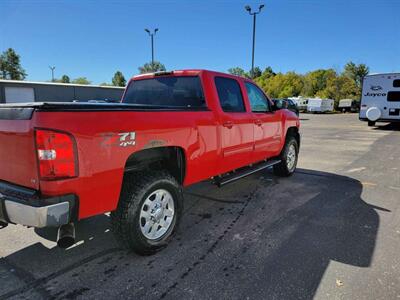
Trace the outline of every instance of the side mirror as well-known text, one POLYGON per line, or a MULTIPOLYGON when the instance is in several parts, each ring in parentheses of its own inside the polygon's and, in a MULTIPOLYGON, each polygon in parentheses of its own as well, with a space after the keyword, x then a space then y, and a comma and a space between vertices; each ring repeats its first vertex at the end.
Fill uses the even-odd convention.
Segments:
POLYGON ((279 110, 283 108, 282 106, 282 102, 280 101, 273 101, 272 104, 273 102, 272 106, 272 110, 275 111, 279 110))

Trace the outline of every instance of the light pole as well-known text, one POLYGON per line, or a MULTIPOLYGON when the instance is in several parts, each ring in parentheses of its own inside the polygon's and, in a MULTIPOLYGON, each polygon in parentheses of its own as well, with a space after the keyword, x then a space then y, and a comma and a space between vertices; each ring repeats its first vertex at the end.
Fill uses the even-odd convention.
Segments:
POLYGON ((149 29, 145 29, 145 30, 149 35, 151 38, 151 48, 152 56, 151 63, 153 71, 154 71, 154 36, 158 30, 158 28, 156 28, 152 34, 151 31, 149 29))
POLYGON ((253 79, 254 75, 254 62, 255 44, 255 40, 256 22, 256 15, 259 14, 264 6, 263 4, 259 6, 258 11, 251 12, 253 11, 249 5, 245 6, 245 10, 249 12, 249 14, 253 16, 253 35, 252 52, 252 59, 251 76, 253 79))
POLYGON ((55 66, 49 66, 50 69, 52 74, 52 82, 54 82, 54 74, 55 66))

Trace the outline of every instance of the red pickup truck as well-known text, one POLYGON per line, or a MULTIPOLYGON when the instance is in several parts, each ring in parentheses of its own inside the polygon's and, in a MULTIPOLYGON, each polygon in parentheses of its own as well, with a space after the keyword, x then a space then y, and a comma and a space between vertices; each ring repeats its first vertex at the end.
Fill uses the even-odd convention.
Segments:
POLYGON ((176 229, 183 210, 182 187, 208 179, 220 186, 259 170, 272 166, 276 175, 289 176, 295 171, 300 143, 299 120, 295 113, 285 109, 278 110, 264 93, 249 79, 206 70, 186 70, 139 75, 131 79, 120 103, 44 103, 0 104, 0 223, 3 227, 10 223, 36 227, 59 226, 59 246, 68 247, 74 240, 74 222, 111 211, 112 230, 120 244, 142 254, 150 254, 164 247, 176 229))

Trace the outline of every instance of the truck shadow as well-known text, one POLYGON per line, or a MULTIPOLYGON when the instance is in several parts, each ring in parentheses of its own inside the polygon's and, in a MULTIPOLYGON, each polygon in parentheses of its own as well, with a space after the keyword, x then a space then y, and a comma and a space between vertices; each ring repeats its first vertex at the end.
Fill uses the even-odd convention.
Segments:
MULTIPOLYGON (((299 169, 298 173, 306 177, 296 189, 296 182, 293 183, 295 190, 291 194, 292 198, 299 197, 301 192, 315 195, 297 207, 286 212, 267 228, 262 230, 260 237, 263 243, 258 243, 260 247, 264 246, 265 256, 260 262, 263 252, 252 246, 247 252, 248 257, 258 257, 259 265, 253 276, 259 278, 257 286, 261 286, 262 294, 275 299, 312 299, 320 287, 321 279, 325 274, 329 264, 334 261, 348 265, 366 268, 371 265, 379 223, 379 217, 375 210, 390 212, 386 209, 370 205, 362 200, 362 184, 357 180, 348 177, 320 172, 299 169), (311 186, 313 183, 317 188, 311 186)), ((340 294, 334 277, 323 288, 340 294)), ((346 274, 335 273, 339 278, 343 278, 346 274)), ((250 288, 246 291, 251 293, 250 288)))
MULTIPOLYGON (((335 261, 348 265, 366 268, 370 266, 379 226, 379 217, 375 210, 388 210, 370 205, 362 200, 362 184, 353 178, 327 173, 301 169, 291 178, 278 179, 269 172, 256 174, 220 189, 203 182, 187 189, 187 209, 176 237, 166 249, 152 257, 141 257, 118 248, 109 229, 109 217, 104 215, 80 222, 77 227, 77 244, 67 250, 44 246, 39 242, 11 254, 0 260, 18 271, 12 275, 24 284, 15 288, 0 288, 0 298, 23 296, 31 298, 38 294, 45 298, 74 298, 74 291, 84 289, 78 296, 90 296, 92 291, 103 291, 110 296, 125 298, 228 298, 232 299, 253 298, 310 299, 315 295, 330 262, 335 261)), ((55 241, 56 230, 35 230, 40 237, 55 241)), ((335 287, 335 281, 328 283, 335 287)))
POLYGON ((400 123, 390 123, 383 125, 372 128, 375 130, 394 131, 400 131, 400 123))

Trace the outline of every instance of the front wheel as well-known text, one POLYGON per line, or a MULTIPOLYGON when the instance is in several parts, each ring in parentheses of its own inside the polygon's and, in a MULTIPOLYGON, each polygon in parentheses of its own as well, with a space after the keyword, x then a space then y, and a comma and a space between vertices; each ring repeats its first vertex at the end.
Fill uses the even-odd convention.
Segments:
POLYGON ((297 141, 293 136, 289 136, 286 141, 285 145, 279 157, 281 161, 279 164, 274 165, 273 169, 275 174, 276 175, 280 176, 285 177, 292 175, 295 171, 297 165, 299 148, 297 141))
POLYGON ((119 203, 117 210, 111 213, 111 218, 112 228, 117 240, 123 247, 134 250, 137 253, 143 255, 150 255, 165 247, 174 233, 179 222, 182 211, 183 201, 182 194, 180 186, 173 176, 166 172, 162 171, 154 171, 156 172, 143 173, 132 175, 128 175, 125 177, 119 203))

